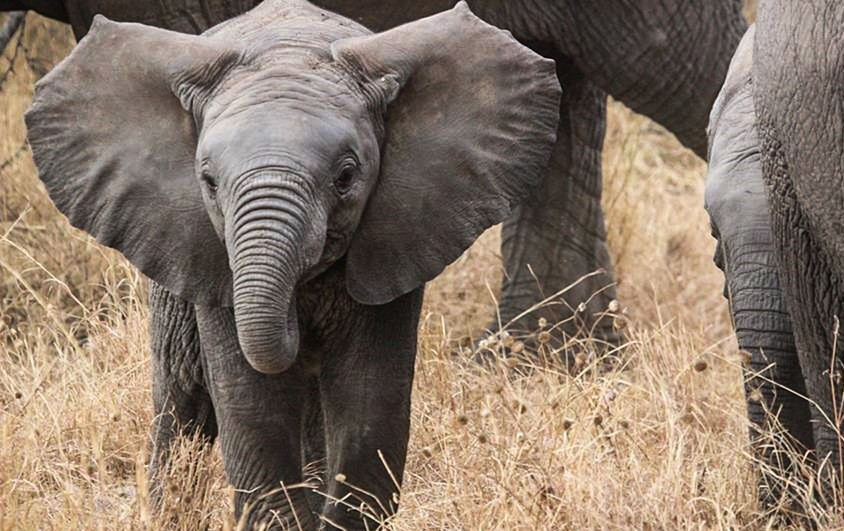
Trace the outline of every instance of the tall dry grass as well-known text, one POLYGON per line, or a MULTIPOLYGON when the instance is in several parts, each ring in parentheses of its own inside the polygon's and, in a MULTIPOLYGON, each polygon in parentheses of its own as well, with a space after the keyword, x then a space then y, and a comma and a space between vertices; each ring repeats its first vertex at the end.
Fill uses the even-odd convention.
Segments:
MULTIPOLYGON (((761 529, 775 525, 757 506, 754 469, 748 452, 739 356, 722 293, 722 277, 711 261, 714 244, 702 206, 704 165, 662 129, 612 102, 604 156, 607 221, 620 295, 620 312, 629 326, 623 366, 607 370, 594 360, 584 360, 575 375, 551 366, 516 375, 502 367, 484 372, 452 355, 456 349, 483 328, 492 312, 500 274, 499 231, 491 230, 427 290, 413 400, 413 426, 401 510, 390 526, 395 529, 761 529)), ((163 514, 152 514, 145 493, 151 407, 145 281, 118 255, 71 228, 49 203, 24 144, 22 114, 30 100, 33 81, 68 51, 72 41, 66 28, 29 16, 19 53, 7 52, 0 67, 14 66, 0 93, 0 198, 0 530, 82 529, 233 529, 229 495, 218 453, 186 440, 176 449, 163 514)))

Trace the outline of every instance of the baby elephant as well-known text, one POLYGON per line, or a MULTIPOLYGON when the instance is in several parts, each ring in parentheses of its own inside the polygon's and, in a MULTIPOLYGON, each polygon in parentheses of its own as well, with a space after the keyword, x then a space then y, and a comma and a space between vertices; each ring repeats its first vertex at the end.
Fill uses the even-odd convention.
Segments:
POLYGON ((406 456, 417 327, 424 284, 460 255, 484 229, 498 222, 541 180, 555 137, 560 92, 554 65, 475 17, 463 2, 449 11, 379 34, 301 0, 268 0, 249 12, 195 37, 98 17, 89 34, 65 61, 41 81, 26 120, 36 165, 54 203, 75 225, 121 252, 152 280, 151 301, 156 432, 151 471, 154 486, 160 479, 174 435, 191 431, 219 437, 228 477, 236 489, 236 509, 248 526, 368 528, 394 511, 406 456), (317 459, 324 462, 323 498, 301 488, 303 466, 317 459))

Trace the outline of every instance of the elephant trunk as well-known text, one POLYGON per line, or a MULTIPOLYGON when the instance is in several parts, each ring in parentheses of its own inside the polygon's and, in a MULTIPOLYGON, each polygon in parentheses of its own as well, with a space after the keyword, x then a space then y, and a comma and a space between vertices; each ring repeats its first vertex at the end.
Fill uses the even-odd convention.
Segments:
POLYGON ((285 371, 295 362, 299 346, 299 328, 296 299, 297 284, 305 273, 318 261, 324 244, 325 216, 314 214, 319 209, 309 208, 313 194, 306 180, 293 175, 275 173, 249 176, 236 186, 233 197, 234 207, 227 219, 227 242, 233 276, 234 310, 240 345, 244 355, 252 367, 262 373, 273 374, 285 371))
POLYGON ((715 262, 724 270, 726 278, 726 293, 729 298, 739 347, 749 355, 749 365, 745 371, 745 392, 748 416, 753 426, 750 431, 751 445, 758 459, 774 471, 773 475, 762 474, 759 479, 759 495, 764 507, 773 507, 779 502, 788 484, 777 479, 790 473, 792 455, 771 444, 768 433, 771 427, 769 415, 773 415, 787 433, 794 437, 801 447, 799 451, 814 448, 810 406, 800 395, 805 396, 806 391, 792 331, 792 325, 780 285, 777 265, 769 227, 765 218, 754 225, 743 227, 739 234, 721 239, 715 262))
POLYGON ((807 448, 812 447, 812 434, 806 421, 810 416, 808 403, 794 393, 805 394, 805 388, 794 341, 791 322, 779 281, 777 266, 769 227, 761 224, 755 227, 746 228, 739 241, 722 242, 722 252, 728 256, 721 257, 727 278, 727 286, 739 347, 750 355, 750 373, 745 383, 749 417, 753 423, 761 427, 766 426, 766 409, 777 414, 780 422, 807 448))

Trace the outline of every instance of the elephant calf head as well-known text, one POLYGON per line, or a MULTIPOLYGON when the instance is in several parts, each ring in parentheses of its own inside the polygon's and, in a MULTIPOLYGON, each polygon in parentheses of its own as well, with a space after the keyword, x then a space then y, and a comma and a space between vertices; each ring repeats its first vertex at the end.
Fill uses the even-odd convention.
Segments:
POLYGON ((201 305, 233 305, 242 349, 253 368, 269 374, 286 370, 296 358, 299 330, 295 299, 296 287, 345 256, 345 275, 350 296, 365 304, 384 304, 419 287, 459 256, 484 229, 500 221, 543 175, 555 136, 560 91, 552 64, 474 16, 463 2, 452 10, 379 34, 301 0, 268 0, 256 8, 197 37, 98 17, 89 33, 66 60, 40 82, 26 121, 37 168, 54 203, 73 223, 131 260, 142 272, 178 296, 201 305))

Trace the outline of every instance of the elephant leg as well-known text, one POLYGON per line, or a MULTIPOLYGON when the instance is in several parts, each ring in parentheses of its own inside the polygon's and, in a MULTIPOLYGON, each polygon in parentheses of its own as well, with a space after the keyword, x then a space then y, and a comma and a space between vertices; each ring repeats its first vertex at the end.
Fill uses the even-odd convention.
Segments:
POLYGON ((557 57, 557 69, 564 89, 557 139, 551 159, 549 172, 540 188, 517 208, 502 228, 502 251, 505 269, 499 313, 491 329, 497 330, 499 322, 505 325, 529 308, 571 286, 547 304, 519 319, 508 328, 523 333, 535 331, 540 317, 552 325, 565 321, 557 330, 566 335, 586 332, 613 345, 618 341, 610 319, 601 318, 616 293, 607 246, 601 199, 602 184, 601 155, 606 123, 606 95, 572 68, 564 58, 557 57), (583 276, 597 271, 602 273, 580 280, 583 276), (585 304, 585 311, 576 311, 581 304, 585 304))
POLYGON ((317 489, 306 491, 310 506, 315 514, 320 514, 325 501, 324 495, 320 492, 326 483, 326 448, 324 415, 320 397, 319 382, 317 378, 311 378, 308 383, 308 395, 304 401, 304 406, 302 433, 302 462, 304 466, 305 475, 308 482, 316 477, 317 489))
POLYGON ((235 514, 245 529, 291 529, 311 530, 316 528, 316 520, 307 502, 302 472, 301 442, 303 399, 307 398, 307 379, 300 363, 277 375, 265 375, 251 368, 242 354, 237 337, 234 314, 231 308, 213 308, 197 306, 196 315, 202 344, 210 391, 218 424, 222 455, 228 478, 235 489, 235 514))
POLYGON ((842 358, 842 338, 840 332, 840 317, 844 302, 844 292, 826 249, 816 240, 810 225, 797 200, 792 181, 793 177, 784 156, 784 150, 774 127, 766 124, 760 128, 764 157, 765 176, 770 192, 772 226, 782 282, 791 312, 795 339, 805 380, 807 393, 817 407, 812 407, 816 460, 824 466, 823 475, 840 475, 844 440, 840 435, 844 413, 844 365, 842 358))
POLYGON ((320 386, 325 416, 327 448, 327 500, 323 514, 326 529, 374 529, 397 510, 398 497, 406 458, 410 419, 410 403, 416 348, 417 327, 422 298, 422 290, 418 290, 387 305, 376 307, 357 306, 352 326, 345 338, 339 340, 326 358, 320 378, 320 386))
POLYGON ((212 444, 218 431, 211 401, 205 385, 200 352, 200 344, 193 305, 173 295, 152 281, 150 288, 150 302, 154 416, 151 459, 149 468, 150 478, 150 496, 155 507, 160 505, 164 477, 167 472, 171 447, 178 436, 191 437, 201 435, 208 444, 212 444))

